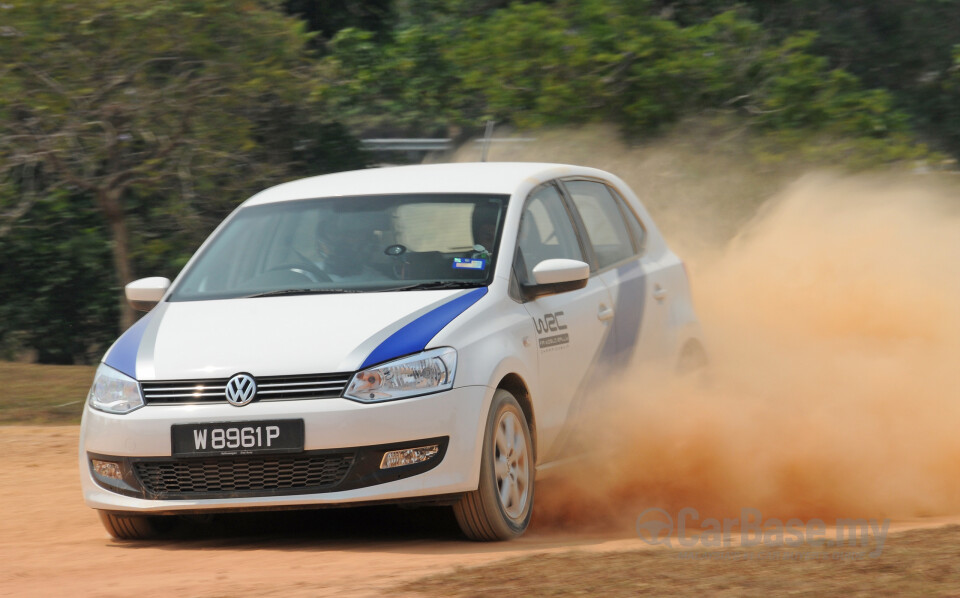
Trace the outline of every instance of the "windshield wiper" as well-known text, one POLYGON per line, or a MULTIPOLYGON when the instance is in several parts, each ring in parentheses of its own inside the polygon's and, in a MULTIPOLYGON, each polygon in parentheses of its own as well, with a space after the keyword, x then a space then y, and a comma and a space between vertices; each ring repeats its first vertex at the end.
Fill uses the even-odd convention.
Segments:
POLYGON ((464 288, 475 288, 483 285, 475 281, 430 281, 406 286, 368 289, 320 288, 285 289, 265 292, 246 296, 244 298, 254 298, 278 296, 325 294, 364 293, 421 290, 459 289, 464 288))
POLYGON ((304 288, 302 289, 287 289, 265 292, 246 296, 245 298, 254 298, 275 296, 292 295, 325 294, 337 294, 363 292, 357 290, 337 288, 328 289, 326 288, 321 289, 313 288, 304 288))
POLYGON ((399 291, 422 290, 453 289, 472 288, 483 286, 482 282, 472 281, 431 281, 405 286, 381 289, 377 292, 390 292, 399 291))

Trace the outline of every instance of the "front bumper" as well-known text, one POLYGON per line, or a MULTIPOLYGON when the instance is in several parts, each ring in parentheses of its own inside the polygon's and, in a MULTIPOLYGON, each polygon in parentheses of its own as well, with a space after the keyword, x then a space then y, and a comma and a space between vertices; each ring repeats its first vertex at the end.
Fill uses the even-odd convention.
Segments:
POLYGON ((470 386, 421 397, 376 404, 360 404, 344 399, 326 399, 256 403, 239 408, 224 404, 169 406, 148 406, 123 416, 107 414, 85 407, 80 440, 79 468, 85 503, 92 508, 114 511, 158 512, 286 508, 414 499, 461 493, 477 489, 483 426, 494 389, 482 386, 470 386), (171 425, 179 423, 238 422, 301 417, 304 421, 304 452, 297 457, 352 456, 342 478, 304 489, 218 493, 212 499, 201 493, 182 493, 176 496, 155 492, 135 475, 135 463, 197 464, 198 458, 174 459, 171 455, 171 425), (377 469, 384 450, 436 443, 444 447, 435 458, 421 465, 405 466, 394 471, 377 469), (117 461, 124 470, 124 483, 114 484, 102 479, 99 484, 90 468, 90 458, 117 461))

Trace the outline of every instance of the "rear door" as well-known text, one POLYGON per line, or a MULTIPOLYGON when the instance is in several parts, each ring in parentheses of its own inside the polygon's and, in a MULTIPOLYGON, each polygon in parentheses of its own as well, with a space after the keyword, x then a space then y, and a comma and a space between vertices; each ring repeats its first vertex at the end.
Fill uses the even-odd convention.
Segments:
MULTIPOLYGON (((524 306, 535 324, 539 361, 540 395, 537 400, 538 442, 543 455, 548 455, 571 410, 571 405, 593 364, 596 355, 608 336, 613 313, 610 293, 599 276, 591 276, 585 288, 526 301, 524 306)), ((515 269, 516 276, 521 285, 534 283, 532 269, 545 259, 563 258, 590 262, 584 243, 571 219, 570 207, 555 184, 546 184, 535 189, 526 200, 519 231, 515 269)))
POLYGON ((605 365, 617 369, 628 367, 632 363, 657 357, 667 351, 667 309, 663 302, 663 284, 660 278, 662 269, 657 261, 645 252, 646 231, 637 217, 618 193, 603 181, 591 179, 567 179, 562 185, 570 199, 591 246, 598 275, 608 287, 613 299, 613 335, 602 347, 601 358, 605 365))

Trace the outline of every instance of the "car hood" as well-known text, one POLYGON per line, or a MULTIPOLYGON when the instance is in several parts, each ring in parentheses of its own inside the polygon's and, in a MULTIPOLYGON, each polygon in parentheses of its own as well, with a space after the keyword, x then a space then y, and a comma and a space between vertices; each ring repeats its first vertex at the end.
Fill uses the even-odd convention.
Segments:
POLYGON ((240 372, 263 376, 348 372, 423 349, 436 333, 486 293, 486 288, 472 289, 290 296, 182 302, 162 302, 120 337, 103 359, 106 364, 140 380, 166 380, 228 377, 240 372))

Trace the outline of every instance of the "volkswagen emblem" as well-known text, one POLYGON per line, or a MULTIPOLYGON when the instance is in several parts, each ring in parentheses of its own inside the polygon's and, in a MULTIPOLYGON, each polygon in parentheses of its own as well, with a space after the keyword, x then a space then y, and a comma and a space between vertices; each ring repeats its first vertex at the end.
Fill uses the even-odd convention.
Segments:
POLYGON ((230 378, 226 385, 225 394, 227 401, 234 406, 243 406, 252 401, 256 394, 257 390, 257 385, 252 375, 240 373, 230 378))

